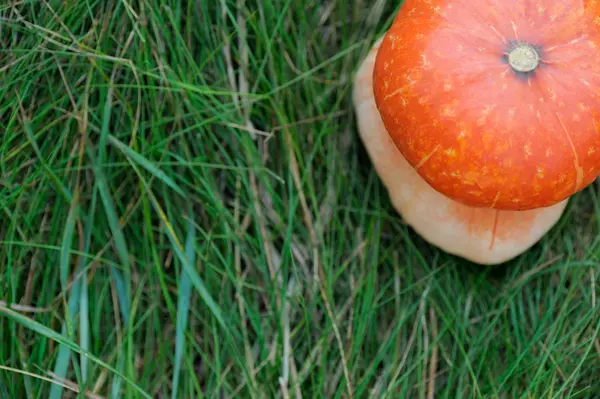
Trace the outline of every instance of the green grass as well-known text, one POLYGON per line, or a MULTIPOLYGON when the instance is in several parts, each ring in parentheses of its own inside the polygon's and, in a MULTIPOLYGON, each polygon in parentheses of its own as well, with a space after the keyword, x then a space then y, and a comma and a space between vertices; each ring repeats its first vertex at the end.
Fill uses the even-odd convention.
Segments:
POLYGON ((412 232, 394 212, 357 136, 350 94, 353 73, 377 36, 384 32, 399 5, 394 1, 229 0, 189 1, 177 0, 9 0, 0 4, 0 241, 0 398, 90 397, 130 398, 353 397, 438 398, 600 398, 600 317, 598 300, 600 209, 597 184, 574 197, 561 221, 540 243, 518 259, 494 268, 477 266, 434 249, 412 232))

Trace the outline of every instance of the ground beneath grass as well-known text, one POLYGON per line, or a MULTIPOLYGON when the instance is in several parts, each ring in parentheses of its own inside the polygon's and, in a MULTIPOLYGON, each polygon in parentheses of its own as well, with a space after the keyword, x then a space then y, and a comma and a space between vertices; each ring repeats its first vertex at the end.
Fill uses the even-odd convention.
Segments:
POLYGON ((208 0, 7 0, 0 5, 0 355, 0 398, 201 398, 375 397, 414 398, 600 398, 600 314, 597 302, 600 211, 597 184, 574 197, 559 224, 534 248, 510 263, 492 269, 473 265, 430 247, 407 227, 393 210, 358 138, 350 95, 352 75, 376 38, 388 25, 400 3, 394 1, 208 0))

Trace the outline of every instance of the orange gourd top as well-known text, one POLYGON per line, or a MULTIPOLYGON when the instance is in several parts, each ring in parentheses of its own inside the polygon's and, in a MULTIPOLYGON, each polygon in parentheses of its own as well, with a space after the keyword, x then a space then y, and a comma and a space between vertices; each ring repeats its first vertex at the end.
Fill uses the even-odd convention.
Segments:
POLYGON ((378 51, 373 77, 376 103, 387 131, 404 157, 432 187, 446 196, 466 205, 509 210, 522 210, 549 206, 565 199, 589 185, 600 173, 600 0, 405 0, 378 51))

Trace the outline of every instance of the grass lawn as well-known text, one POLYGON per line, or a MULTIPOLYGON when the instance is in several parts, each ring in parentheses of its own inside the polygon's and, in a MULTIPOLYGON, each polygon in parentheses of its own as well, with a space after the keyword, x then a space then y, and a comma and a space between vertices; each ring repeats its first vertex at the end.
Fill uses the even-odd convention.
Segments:
POLYGON ((600 398, 600 311, 596 293, 600 271, 600 205, 597 184, 573 197, 562 220, 540 243, 518 259, 497 267, 477 266, 439 251, 423 241, 396 215, 358 137, 350 95, 353 74, 377 36, 384 32, 399 5, 397 1, 269 0, 4 0, 0 6, 0 241, 0 398, 314 398, 385 397, 402 398, 600 398))

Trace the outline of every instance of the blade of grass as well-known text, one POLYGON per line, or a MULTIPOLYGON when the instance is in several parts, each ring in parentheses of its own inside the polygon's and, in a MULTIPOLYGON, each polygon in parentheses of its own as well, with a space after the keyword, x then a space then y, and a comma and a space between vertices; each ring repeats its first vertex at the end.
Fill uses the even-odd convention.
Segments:
MULTIPOLYGON (((67 292, 71 249, 74 233, 78 207, 77 196, 76 191, 74 200, 71 204, 64 233, 60 253, 60 259, 59 263, 61 288, 66 296, 67 292)), ((76 282, 76 287, 73 287, 75 295, 72 293, 66 307, 65 321, 62 331, 64 335, 72 337, 74 332, 72 323, 78 311, 78 303, 77 290, 80 284, 76 282)), ((59 378, 65 378, 69 367, 70 353, 65 347, 61 347, 55 366, 54 374, 59 378)), ((59 399, 62 395, 63 385, 56 384, 51 387, 50 399, 59 399)))
MULTIPOLYGON (((108 130, 110 118, 110 96, 108 94, 104 111, 105 115, 103 121, 97 160, 90 149, 91 145, 86 145, 88 156, 92 161, 96 183, 95 187, 99 193, 114 242, 122 269, 128 274, 130 270, 129 259, 129 254, 125 237, 122 230, 113 199, 110 193, 107 181, 103 171, 102 161, 104 157, 105 145, 108 135, 108 130)), ((129 325, 130 307, 130 301, 131 295, 130 290, 129 279, 125 280, 122 276, 121 271, 113 267, 111 273, 116 282, 117 286, 119 303, 123 319, 124 325, 129 325)))
POLYGON ((109 142, 138 164, 179 194, 183 196, 184 194, 182 189, 164 172, 154 165, 147 159, 134 150, 111 135, 109 135, 108 138, 109 142))
MULTIPOLYGON (((178 393, 180 373, 182 358, 185 348, 185 334, 187 327, 189 309, 190 305, 192 284, 190 278, 185 270, 181 271, 176 325, 176 344, 174 372, 172 382, 172 399, 176 398, 178 393)), ((195 228, 193 222, 193 214, 190 206, 188 209, 188 231, 185 249, 186 256, 192 266, 195 264, 195 228)))
POLYGON ((226 332, 230 333, 229 328, 225 321, 222 311, 215 301, 202 280, 185 254, 183 247, 172 225, 169 221, 153 192, 150 190, 145 181, 138 171, 138 176, 143 180, 148 195, 155 210, 158 214, 165 228, 167 236, 172 244, 174 252, 184 266, 184 270, 188 275, 193 285, 196 289, 211 311, 213 315, 221 326, 226 332))
POLYGON ((74 199, 71 204, 69 212, 67 216, 67 220, 63 236, 62 244, 61 248, 59 265, 60 271, 60 278, 61 286, 63 290, 67 289, 70 261, 71 248, 74 236, 75 226, 77 215, 78 202, 77 199, 77 192, 76 190, 74 199))
MULTIPOLYGON (((81 300, 83 296, 87 297, 87 292, 83 293, 84 287, 88 287, 85 273, 82 277, 75 280, 71 288, 71 292, 67 307, 67 315, 75 319, 83 304, 81 300)), ((59 378, 65 378, 70 360, 71 351, 68 346, 61 344, 59 347, 53 374, 59 378)), ((87 219, 84 236, 82 253, 86 253, 89 249, 94 222, 94 218, 97 200, 97 190, 94 190, 90 207, 91 211, 87 219)), ((80 335, 83 343, 86 343, 86 338, 89 334, 89 329, 82 328, 81 325, 88 323, 86 315, 80 316, 80 335)), ((57 385, 53 385, 50 392, 50 399, 58 399, 62 398, 63 387, 57 385)), ((80 261, 77 269, 76 276, 83 272, 89 258, 80 255, 80 261)), ((87 357, 82 355, 81 358, 81 367, 87 369, 87 357)), ((63 324, 61 332, 64 336, 67 332, 67 326, 66 321, 63 324)), ((89 349, 84 347, 82 349, 86 351, 89 349)))
MULTIPOLYGON (((80 305, 79 328, 80 345, 83 351, 89 352, 90 348, 90 335, 89 312, 89 306, 90 306, 88 294, 88 277, 87 273, 84 273, 81 278, 80 305)), ((84 356, 81 356, 80 361, 82 383, 85 385, 88 379, 88 358, 84 356)))

